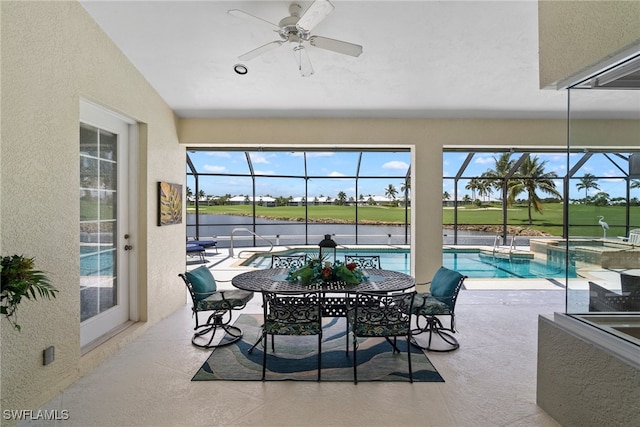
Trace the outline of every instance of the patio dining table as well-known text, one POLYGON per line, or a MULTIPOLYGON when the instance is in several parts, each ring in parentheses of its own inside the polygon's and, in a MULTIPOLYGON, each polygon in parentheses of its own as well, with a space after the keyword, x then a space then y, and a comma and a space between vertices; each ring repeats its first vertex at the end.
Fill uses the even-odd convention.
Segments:
POLYGON ((395 292, 407 290, 415 286, 415 279, 411 276, 400 272, 381 269, 367 269, 363 270, 366 280, 358 284, 348 284, 332 282, 319 285, 308 285, 297 282, 286 280, 288 269, 260 269, 239 274, 232 279, 233 286, 240 289, 255 292, 267 291, 272 292, 318 292, 323 294, 323 315, 329 317, 340 317, 346 315, 346 309, 345 296, 341 294, 360 292, 395 292))

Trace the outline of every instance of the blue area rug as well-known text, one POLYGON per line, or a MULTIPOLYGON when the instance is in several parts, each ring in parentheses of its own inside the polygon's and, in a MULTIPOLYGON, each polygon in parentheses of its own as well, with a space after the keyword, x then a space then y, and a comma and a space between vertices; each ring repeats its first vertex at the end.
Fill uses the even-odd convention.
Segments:
MULTIPOLYGON (((194 381, 224 380, 235 381, 261 381, 263 350, 260 343, 250 355, 248 351, 258 338, 261 332, 262 315, 252 315, 242 314, 234 324, 244 331, 244 338, 233 344, 215 349, 191 380, 194 381)), ((317 336, 275 336, 275 354, 269 349, 267 357, 266 381, 280 380, 317 381, 317 336)), ((385 339, 371 338, 359 338, 358 343, 358 381, 409 381, 405 339, 398 338, 397 344, 402 353, 393 353, 391 345, 385 339)), ((349 356, 345 352, 346 344, 345 331, 346 327, 344 318, 328 318, 323 328, 322 359, 322 381, 353 381, 353 361, 352 342, 350 341, 349 356)), ((421 349, 412 348, 412 356, 413 380, 417 382, 445 382, 421 349)), ((270 335, 267 340, 270 347, 270 335)))

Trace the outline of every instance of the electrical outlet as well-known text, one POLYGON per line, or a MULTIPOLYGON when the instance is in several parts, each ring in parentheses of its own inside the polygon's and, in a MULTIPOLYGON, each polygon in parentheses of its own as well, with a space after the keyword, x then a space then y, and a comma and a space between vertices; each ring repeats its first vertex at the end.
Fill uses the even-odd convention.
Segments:
POLYGON ((54 346, 50 346, 43 351, 43 365, 47 365, 53 362, 55 358, 55 350, 54 346))

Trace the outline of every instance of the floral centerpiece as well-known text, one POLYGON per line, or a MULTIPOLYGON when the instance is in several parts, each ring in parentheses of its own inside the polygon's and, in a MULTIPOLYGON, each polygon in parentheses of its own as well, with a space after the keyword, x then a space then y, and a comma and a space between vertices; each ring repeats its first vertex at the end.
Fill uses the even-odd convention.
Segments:
POLYGON ((321 285, 327 283, 331 283, 358 284, 368 279, 358 267, 356 263, 351 263, 345 264, 337 260, 332 264, 321 258, 310 259, 303 267, 295 267, 289 270, 287 277, 287 281, 297 282, 307 285, 321 285))

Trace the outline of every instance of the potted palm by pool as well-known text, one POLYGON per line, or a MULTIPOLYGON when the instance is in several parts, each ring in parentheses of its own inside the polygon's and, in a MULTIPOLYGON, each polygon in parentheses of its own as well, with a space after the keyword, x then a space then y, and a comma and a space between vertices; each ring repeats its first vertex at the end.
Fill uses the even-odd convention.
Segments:
POLYGON ((31 300, 55 298, 58 290, 51 285, 45 274, 41 271, 34 269, 34 259, 18 255, 2 257, 0 267, 0 274, 1 278, 0 285, 0 313, 6 317, 16 330, 20 331, 20 326, 16 321, 16 311, 23 298, 31 300))

